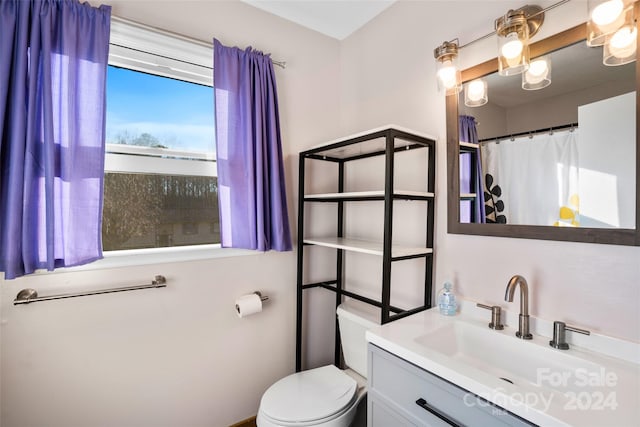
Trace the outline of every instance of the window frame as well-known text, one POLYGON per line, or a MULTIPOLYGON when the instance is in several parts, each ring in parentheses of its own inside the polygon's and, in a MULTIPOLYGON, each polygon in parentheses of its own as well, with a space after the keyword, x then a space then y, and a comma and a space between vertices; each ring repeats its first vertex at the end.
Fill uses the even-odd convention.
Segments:
MULTIPOLYGON (((112 17, 110 42, 109 65, 213 87, 213 45, 116 17, 112 17)), ((117 144, 106 144, 105 163, 105 172, 143 173, 156 174, 160 171, 167 175, 184 175, 217 177, 216 157, 214 152, 199 152, 117 144)), ((103 259, 87 265, 72 268, 81 270, 96 268, 104 268, 209 259, 223 257, 256 254, 248 250, 223 248, 218 244, 211 244, 104 251, 103 259)))

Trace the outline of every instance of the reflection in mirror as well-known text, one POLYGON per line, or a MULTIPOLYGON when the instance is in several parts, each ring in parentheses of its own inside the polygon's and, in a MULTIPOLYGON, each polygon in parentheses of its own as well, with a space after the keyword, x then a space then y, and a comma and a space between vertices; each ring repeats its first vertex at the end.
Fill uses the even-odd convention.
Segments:
MULTIPOLYGON (((633 154, 627 156, 632 166, 628 189, 621 192, 620 181, 628 179, 615 174, 623 167, 610 158, 614 154, 617 141, 623 137, 612 134, 612 129, 618 129, 621 125, 599 130, 602 134, 596 134, 588 127, 601 121, 601 113, 593 113, 598 119, 582 118, 579 111, 571 116, 562 115, 538 104, 542 100, 535 100, 528 113, 521 115, 530 119, 547 118, 543 124, 527 123, 525 127, 517 127, 515 122, 507 120, 512 113, 504 111, 502 124, 493 125, 488 115, 484 116, 477 111, 489 110, 500 97, 498 87, 488 87, 488 105, 477 108, 467 108, 457 95, 446 96, 447 154, 448 163, 447 174, 448 199, 447 203, 448 233, 461 234, 640 246, 640 199, 637 194, 640 183, 640 173, 637 166, 640 161, 639 141, 637 132, 640 113, 637 108, 640 71, 635 62, 627 66, 630 73, 635 73, 632 98, 635 111, 627 112, 632 119, 622 119, 621 106, 606 107, 605 112, 610 114, 609 120, 620 119, 626 124, 631 123, 634 128, 633 154), (594 211, 590 212, 587 207, 590 196, 578 196, 578 209, 573 212, 571 207, 576 198, 571 198, 558 204, 549 225, 525 225, 509 222, 506 212, 507 207, 502 198, 502 188, 491 180, 486 199, 492 198, 493 211, 477 201, 484 193, 485 176, 474 172, 482 162, 476 161, 481 158, 476 145, 463 142, 471 140, 479 129, 481 139, 490 138, 481 147, 485 147, 491 140, 500 140, 500 145, 511 142, 511 137, 523 131, 525 136, 550 133, 549 127, 565 125, 577 122, 573 136, 582 139, 587 134, 594 139, 593 147, 606 147, 605 152, 593 152, 588 164, 586 154, 576 168, 578 172, 578 190, 589 181, 608 182, 601 190, 594 190, 595 203, 591 202, 594 211), (596 211, 614 202, 618 203, 622 200, 633 206, 629 218, 625 207, 618 206, 618 212, 603 214, 596 211), (467 170, 468 179, 461 182, 460 177, 467 170), (503 224, 491 224, 486 219, 487 215, 491 219, 503 224), (476 120, 459 118, 476 115, 476 120), (472 138, 465 137, 467 131, 472 138), (580 170, 586 171, 581 177, 580 170), (504 220, 499 216, 504 213, 504 220)), ((581 77, 587 67, 575 59, 569 59, 569 77, 562 78, 562 65, 552 64, 551 85, 538 91, 526 91, 519 88, 521 81, 516 77, 502 77, 501 83, 511 82, 517 91, 506 94, 507 101, 516 102, 523 96, 545 97, 545 91, 561 89, 581 77)), ((579 42, 583 44, 587 33, 585 23, 554 35, 531 45, 531 57, 535 58, 552 53, 579 42)), ((517 169, 528 167, 524 180, 546 179, 548 175, 556 175, 561 167, 556 163, 548 167, 533 164, 532 157, 525 155, 526 161, 514 162, 517 169)), ((498 67, 496 58, 461 71, 463 83, 495 73, 498 67)), ((604 71, 616 73, 621 72, 615 67, 607 67, 604 71)), ((539 194, 529 195, 528 200, 538 201, 539 194)), ((635 4, 636 14, 640 16, 640 1, 635 4)), ((589 94, 598 90, 583 88, 582 92, 589 94)), ((599 105, 595 99, 581 104, 599 105)), ((569 183, 569 190, 562 189, 557 194, 572 192, 569 183)), ((617 96, 629 92, 623 88, 617 96)), ((555 130, 553 134, 561 134, 561 130, 555 130)))
POLYGON ((522 75, 504 77, 496 73, 486 76, 488 102, 483 105, 471 107, 465 105, 465 93, 461 91, 458 101, 459 125, 460 223, 494 223, 543 226, 634 229, 636 225, 636 63, 613 67, 604 66, 602 62, 602 48, 590 48, 582 41, 545 55, 551 62, 550 84, 539 79, 528 83, 529 87, 547 87, 537 90, 525 90, 522 75))

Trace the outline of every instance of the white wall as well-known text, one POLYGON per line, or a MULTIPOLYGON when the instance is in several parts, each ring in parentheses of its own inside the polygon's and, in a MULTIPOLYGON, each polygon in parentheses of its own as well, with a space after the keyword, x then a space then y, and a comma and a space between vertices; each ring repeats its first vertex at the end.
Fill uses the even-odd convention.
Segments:
MULTIPOLYGON (((517 303, 505 303, 503 298, 505 286, 512 275, 521 274, 528 280, 530 287, 530 313, 551 320, 561 320, 595 331, 640 342, 640 248, 618 246, 446 234, 446 177, 445 114, 444 97, 437 93, 433 49, 443 41, 458 37, 463 44, 492 30, 493 20, 509 9, 505 2, 483 1, 402 1, 393 5, 371 23, 344 41, 341 46, 343 120, 342 128, 345 133, 390 122, 438 136, 436 246, 435 284, 437 289, 446 279, 454 280, 459 295, 472 300, 499 305, 510 310, 518 310, 517 303)), ((540 35, 534 41, 585 20, 586 2, 577 1, 569 3, 548 13, 540 35)), ((496 43, 493 37, 461 50, 463 66, 467 67, 495 56, 496 43)))
POLYGON ((578 110, 580 106, 600 100, 630 92, 635 90, 634 81, 619 81, 601 85, 539 101, 521 105, 508 109, 506 115, 507 128, 500 135, 522 132, 534 129, 538 129, 578 122, 578 110))
MULTIPOLYGON (((541 129, 578 122, 578 107, 598 100, 620 95, 635 90, 635 81, 618 80, 613 82, 541 100, 507 108, 501 107, 492 103, 490 97, 488 103, 481 107, 466 107, 463 103, 459 104, 459 113, 474 116, 477 122, 478 139, 481 139, 524 132, 535 129, 541 129)), ((463 100, 463 93, 459 99, 463 100)))
MULTIPOLYGON (((265 389, 277 379, 294 371, 295 349, 295 252, 259 254, 232 258, 65 273, 45 274, 9 281, 0 280, 0 354, 1 384, 0 424, 4 427, 48 426, 81 427, 113 426, 224 427, 256 414, 259 400, 265 389), (62 300, 15 307, 11 303, 21 288, 33 287, 42 295, 148 282, 156 274, 166 275, 168 288, 62 300), (233 311, 235 297, 259 289, 272 298, 262 314, 238 320, 233 311)), ((338 42, 236 1, 104 1, 113 5, 113 14, 204 40, 219 38, 225 45, 252 46, 288 63, 285 70, 276 67, 291 223, 295 233, 296 213, 297 152, 338 134, 338 42)))
POLYGON ((471 116, 475 118, 477 125, 476 127, 478 135, 478 139, 483 139, 488 137, 505 135, 507 132, 507 113, 506 109, 491 102, 491 100, 486 104, 480 107, 466 107, 464 104, 464 96, 462 91, 459 100, 459 114, 471 116))
POLYGON ((579 107, 579 122, 585 124, 580 128, 578 148, 579 170, 580 219, 582 226, 634 228, 636 199, 635 194, 635 168, 636 148, 634 143, 636 108, 636 95, 634 91, 626 94, 606 99, 579 107))

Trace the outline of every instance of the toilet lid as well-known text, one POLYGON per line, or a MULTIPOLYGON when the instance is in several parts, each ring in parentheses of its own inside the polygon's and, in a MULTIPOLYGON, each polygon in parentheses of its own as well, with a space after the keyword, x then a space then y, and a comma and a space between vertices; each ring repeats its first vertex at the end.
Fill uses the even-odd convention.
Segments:
POLYGON ((270 418, 282 421, 303 423, 329 417, 339 412, 352 402, 357 390, 357 384, 355 380, 333 365, 330 365, 290 375, 273 384, 264 394, 261 401, 261 411, 270 418))

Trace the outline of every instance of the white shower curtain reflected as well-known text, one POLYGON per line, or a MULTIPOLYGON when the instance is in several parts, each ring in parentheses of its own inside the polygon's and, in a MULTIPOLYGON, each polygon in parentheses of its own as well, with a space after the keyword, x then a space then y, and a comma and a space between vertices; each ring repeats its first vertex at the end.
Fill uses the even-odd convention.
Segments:
POLYGON ((500 200, 504 203, 504 213, 508 224, 579 226, 578 169, 578 130, 547 133, 521 137, 503 141, 486 143, 482 148, 483 172, 492 176, 494 186, 499 186, 501 190, 500 200))

